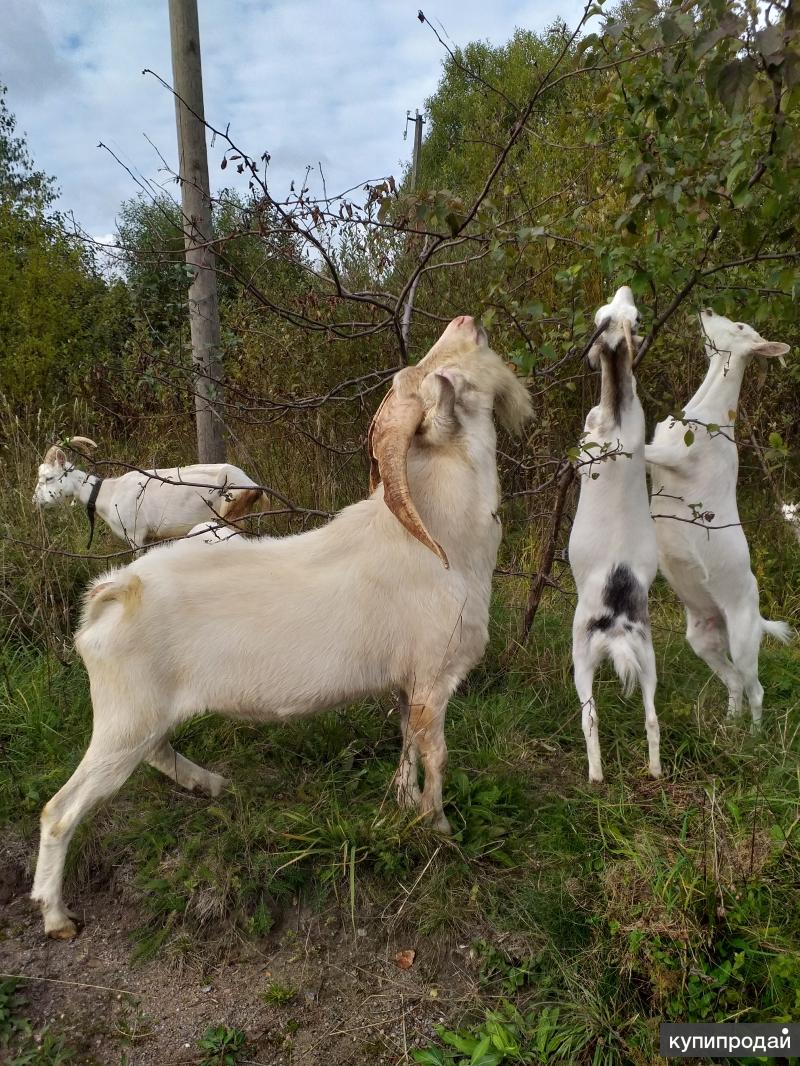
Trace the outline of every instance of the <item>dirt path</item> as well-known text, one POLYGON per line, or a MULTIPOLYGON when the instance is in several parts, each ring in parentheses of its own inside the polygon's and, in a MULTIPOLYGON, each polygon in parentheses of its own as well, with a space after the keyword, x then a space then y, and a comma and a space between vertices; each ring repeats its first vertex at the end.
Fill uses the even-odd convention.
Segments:
POLYGON ((144 921, 135 903, 126 902, 110 889, 94 889, 85 894, 84 930, 72 944, 49 941, 43 936, 40 919, 27 897, 29 856, 14 847, 0 850, 0 908, 0 972, 24 976, 25 1014, 37 1034, 48 1024, 80 1052, 75 1062, 137 1066, 156 1066, 203 1061, 197 1041, 209 1027, 226 1026, 245 1031, 248 1042, 237 1063, 280 1064, 393 1064, 410 1061, 408 1052, 431 1041, 435 1024, 464 1011, 474 988, 474 973, 467 946, 455 945, 444 952, 440 945, 393 937, 385 918, 358 918, 355 930, 336 908, 317 915, 296 906, 288 910, 269 937, 254 943, 221 929, 203 944, 179 935, 165 945, 155 959, 132 964, 133 933, 144 921), (293 998, 280 1006, 261 997, 269 987, 294 990, 293 998), (410 948, 417 950, 412 968, 403 971, 394 960, 397 951, 410 948))

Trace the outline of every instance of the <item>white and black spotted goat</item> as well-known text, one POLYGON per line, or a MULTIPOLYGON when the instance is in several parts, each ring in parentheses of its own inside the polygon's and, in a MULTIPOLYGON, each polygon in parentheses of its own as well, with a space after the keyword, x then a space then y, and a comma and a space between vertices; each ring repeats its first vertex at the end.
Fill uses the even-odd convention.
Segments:
POLYGON ((710 364, 705 379, 684 409, 682 421, 670 417, 657 425, 652 442, 644 450, 652 481, 652 509, 657 533, 660 569, 685 606, 688 643, 728 688, 730 717, 739 714, 745 692, 755 727, 762 718, 763 689, 758 678, 759 647, 765 633, 785 642, 791 638, 791 629, 785 622, 765 620, 760 614, 758 585, 750 566, 750 553, 737 508, 738 452, 734 437, 734 424, 744 372, 754 358, 766 359, 785 356, 791 348, 787 343, 765 341, 750 325, 731 321, 707 308, 699 316, 710 364), (708 523, 696 521, 697 512, 714 517, 708 523), (686 441, 687 425, 695 437, 689 447, 686 441))
POLYGON ((638 678, 644 702, 651 776, 660 776, 659 729, 654 700, 657 678, 648 611, 648 591, 657 571, 657 544, 649 507, 644 456, 645 422, 633 375, 634 335, 638 317, 631 290, 626 285, 618 290, 611 303, 599 309, 594 320, 598 327, 607 319, 608 325, 588 353, 591 367, 600 365, 602 377, 600 403, 589 412, 584 428, 583 451, 587 458, 580 468, 580 498, 569 542, 569 559, 579 595, 573 623, 573 657, 575 686, 582 706, 582 725, 586 740, 590 781, 603 781, 596 705, 593 693, 593 676, 602 659, 610 658, 627 696, 638 678))
MULTIPOLYGON (((226 523, 235 523, 253 511, 260 510, 263 502, 263 491, 241 469, 230 464, 196 464, 180 467, 145 471, 131 470, 118 477, 106 478, 79 469, 60 445, 49 448, 39 469, 32 502, 40 508, 51 508, 70 501, 80 503, 86 508, 90 526, 89 547, 93 537, 95 513, 106 523, 117 538, 133 546, 142 546, 162 540, 185 536, 195 525, 211 520, 216 515, 226 523)), ((69 447, 86 455, 97 446, 90 438, 75 436, 69 440, 69 447)))

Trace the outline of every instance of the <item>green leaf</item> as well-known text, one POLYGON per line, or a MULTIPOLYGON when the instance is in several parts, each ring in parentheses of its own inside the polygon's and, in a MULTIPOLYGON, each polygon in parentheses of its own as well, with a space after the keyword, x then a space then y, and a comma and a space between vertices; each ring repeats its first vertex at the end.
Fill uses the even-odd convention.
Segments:
POLYGON ((474 1049, 470 1062, 470 1066, 496 1066, 502 1061, 503 1055, 492 1048, 492 1044, 491 1037, 485 1036, 474 1049))
POLYGON ((729 115, 742 110, 747 102, 747 94, 756 72, 756 62, 748 56, 741 59, 734 59, 724 65, 720 71, 716 87, 716 93, 729 115))
POLYGON ((456 1032, 442 1029, 438 1029, 438 1035, 443 1042, 455 1048, 464 1055, 472 1055, 478 1044, 477 1040, 472 1037, 463 1037, 456 1032))
POLYGON ((544 312, 543 304, 537 301, 535 301, 525 305, 522 310, 526 318, 535 319, 541 318, 544 312))
POLYGON ((726 37, 736 37, 746 29, 747 24, 745 19, 733 13, 729 13, 722 18, 719 24, 697 38, 693 48, 694 58, 700 58, 726 37))
POLYGON ((675 19, 667 16, 662 19, 660 26, 661 37, 664 44, 668 46, 673 44, 680 40, 682 33, 681 27, 675 19))
POLYGON ((769 66, 778 66, 784 57, 785 42, 783 29, 779 23, 766 26, 755 35, 755 42, 760 54, 769 66))
POLYGON ((685 433, 683 438, 685 446, 689 447, 693 444, 695 437, 694 432, 689 428, 685 433))
POLYGON ((633 292, 637 295, 642 295, 651 291, 650 280, 649 274, 645 270, 637 269, 631 278, 630 285, 633 292))
POLYGON ((432 1049, 430 1050, 418 1050, 412 1052, 412 1057, 415 1063, 419 1064, 419 1066, 445 1066, 446 1060, 440 1051, 432 1049))

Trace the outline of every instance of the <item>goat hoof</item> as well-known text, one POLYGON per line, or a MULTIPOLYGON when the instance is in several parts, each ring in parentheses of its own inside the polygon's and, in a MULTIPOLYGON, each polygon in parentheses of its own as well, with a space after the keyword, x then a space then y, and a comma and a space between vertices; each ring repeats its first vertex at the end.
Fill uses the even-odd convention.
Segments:
POLYGON ((431 827, 437 832, 444 835, 449 836, 452 834, 452 829, 446 816, 443 813, 439 815, 431 815, 431 827))
POLYGON ((213 773, 209 773, 206 785, 207 790, 213 798, 217 797, 231 784, 230 780, 221 775, 213 773))
POLYGON ((77 935, 78 930, 75 922, 65 917, 64 921, 59 923, 56 927, 46 928, 45 931, 48 938, 63 941, 68 941, 74 939, 77 935))

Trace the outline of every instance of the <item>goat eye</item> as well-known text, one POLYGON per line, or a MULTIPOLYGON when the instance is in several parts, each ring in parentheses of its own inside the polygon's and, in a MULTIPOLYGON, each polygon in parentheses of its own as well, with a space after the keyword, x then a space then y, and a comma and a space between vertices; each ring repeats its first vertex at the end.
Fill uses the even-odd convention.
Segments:
POLYGON ((741 324, 737 324, 737 329, 741 331, 742 329, 743 331, 743 325, 741 324))

